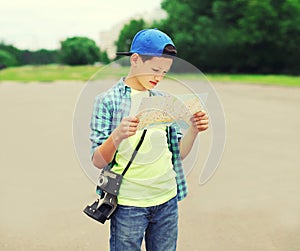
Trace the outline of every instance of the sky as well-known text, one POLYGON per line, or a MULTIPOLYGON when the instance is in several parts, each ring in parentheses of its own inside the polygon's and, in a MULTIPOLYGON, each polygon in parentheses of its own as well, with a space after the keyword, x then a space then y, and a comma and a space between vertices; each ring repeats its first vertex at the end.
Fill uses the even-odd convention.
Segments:
POLYGON ((162 0, 148 0, 144 1, 138 0, 42 0, 8 0, 1 0, 0 9, 0 42, 13 45, 20 49, 26 49, 35 50, 43 48, 48 49, 58 49, 60 46, 60 41, 72 36, 86 36, 96 41, 99 40, 99 32, 104 31, 108 31, 118 24, 130 18, 134 18, 142 13, 147 13, 159 8, 162 0))

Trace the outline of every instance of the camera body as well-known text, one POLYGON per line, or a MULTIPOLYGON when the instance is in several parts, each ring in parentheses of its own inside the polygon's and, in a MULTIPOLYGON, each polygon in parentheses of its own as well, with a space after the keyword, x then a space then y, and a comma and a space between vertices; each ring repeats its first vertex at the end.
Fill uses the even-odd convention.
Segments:
POLYGON ((101 189, 109 194, 115 195, 116 196, 118 195, 119 191, 123 176, 119 174, 117 174, 111 171, 107 170, 103 170, 99 176, 98 185, 101 189))
POLYGON ((103 224, 104 224, 106 220, 110 219, 111 216, 117 207, 117 195, 118 195, 123 176, 108 170, 103 170, 99 176, 98 185, 104 192, 104 197, 103 201, 96 200, 91 206, 85 206, 84 213, 95 220, 103 224))
POLYGON ((100 203, 99 204, 99 199, 95 201, 92 205, 88 206, 84 209, 84 213, 93 219, 103 224, 104 224, 107 219, 108 221, 115 210, 116 210, 117 206, 117 196, 106 193, 102 202, 100 203))

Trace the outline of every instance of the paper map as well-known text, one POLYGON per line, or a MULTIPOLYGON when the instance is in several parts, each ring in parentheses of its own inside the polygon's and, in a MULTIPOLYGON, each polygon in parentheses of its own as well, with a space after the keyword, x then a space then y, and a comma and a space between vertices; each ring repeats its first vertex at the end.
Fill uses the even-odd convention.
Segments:
POLYGON ((189 127, 191 123, 190 118, 197 112, 201 111, 203 108, 203 106, 199 96, 192 94, 185 94, 187 95, 167 96, 154 96, 143 98, 140 105, 136 116, 140 119, 138 130, 142 130, 143 128, 147 128, 165 125, 169 125, 174 122, 178 122, 179 126, 185 129, 189 127))

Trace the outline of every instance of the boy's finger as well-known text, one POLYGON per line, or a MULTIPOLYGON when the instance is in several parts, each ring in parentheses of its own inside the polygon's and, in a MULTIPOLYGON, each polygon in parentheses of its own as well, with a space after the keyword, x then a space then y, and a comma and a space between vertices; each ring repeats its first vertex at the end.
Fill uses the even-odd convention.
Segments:
POLYGON ((202 110, 198 112, 193 115, 195 117, 199 117, 207 115, 205 114, 207 113, 203 110, 202 110))
POLYGON ((207 120, 199 120, 198 122, 197 120, 197 125, 208 125, 209 123, 209 121, 207 120))
POLYGON ((204 115, 205 116, 195 116, 191 118, 191 121, 194 122, 204 121, 208 121, 208 116, 204 115))
POLYGON ((137 122, 138 123, 139 122, 139 118, 138 118, 134 116, 133 117, 129 117, 129 121, 132 122, 137 122))

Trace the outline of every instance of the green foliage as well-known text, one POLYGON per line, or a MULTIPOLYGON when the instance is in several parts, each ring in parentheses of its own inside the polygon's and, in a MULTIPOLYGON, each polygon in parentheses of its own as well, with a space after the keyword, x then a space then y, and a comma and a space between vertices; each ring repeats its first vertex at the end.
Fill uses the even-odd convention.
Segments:
POLYGON ((109 64, 110 62, 110 60, 108 56, 106 51, 104 51, 102 52, 101 50, 100 55, 100 62, 102 62, 104 64, 109 64))
POLYGON ((299 43, 300 45, 300 0, 204 0, 200 1, 186 0, 163 0, 161 6, 168 13, 168 17, 160 22, 158 27, 165 31, 174 38, 175 44, 178 50, 178 56, 190 62, 202 70, 210 72, 242 72, 265 73, 282 73, 299 74, 300 70, 298 61, 300 56, 299 43))
POLYGON ((1 43, 0 44, 0 50, 4 51, 8 53, 17 61, 16 64, 17 65, 21 65, 21 50, 20 50, 17 48, 11 45, 4 44, 3 42, 1 43))
POLYGON ((117 51, 123 52, 127 52, 130 50, 130 46, 133 38, 134 36, 138 31, 146 28, 146 24, 144 20, 142 19, 138 19, 140 20, 132 20, 127 24, 126 24, 120 32, 118 39, 115 43, 116 47, 117 47, 117 51))
POLYGON ((10 54, 16 61, 13 65, 31 65, 50 64, 57 63, 58 61, 58 56, 57 58, 58 51, 56 50, 51 50, 41 49, 36 51, 24 50, 20 50, 17 48, 11 45, 7 45, 1 42, 0 46, 0 50, 4 51, 10 54))
POLYGON ((9 51, 1 50, 0 48, 0 68, 6 67, 13 66, 17 65, 17 60, 14 56, 14 55, 8 52, 9 51))
POLYGON ((27 50, 21 51, 21 64, 24 65, 41 65, 57 63, 58 61, 58 51, 56 50, 51 50, 42 49, 35 51, 31 51, 27 50))
POLYGON ((99 61, 107 65, 110 61, 107 55, 106 51, 101 52, 99 48, 96 45, 94 41, 87 38, 76 37, 68 39, 62 43, 64 46, 60 51, 56 50, 50 50, 42 49, 35 51, 25 50, 21 50, 11 45, 7 45, 3 43, 0 43, 0 51, 4 51, 6 53, 1 53, 2 57, 0 63, 2 63, 4 57, 7 58, 12 58, 14 59, 13 63, 7 64, 5 65, 9 66, 34 65, 57 64, 61 62, 72 65, 92 64, 95 62, 99 61), (6 55, 9 54, 10 56, 6 55))
POLYGON ((71 37, 61 42, 60 58, 62 63, 70 65, 81 65, 92 64, 100 60, 100 50, 94 41, 86 37, 71 37))

